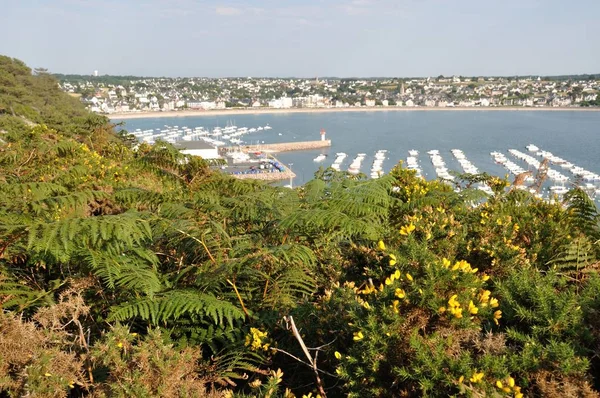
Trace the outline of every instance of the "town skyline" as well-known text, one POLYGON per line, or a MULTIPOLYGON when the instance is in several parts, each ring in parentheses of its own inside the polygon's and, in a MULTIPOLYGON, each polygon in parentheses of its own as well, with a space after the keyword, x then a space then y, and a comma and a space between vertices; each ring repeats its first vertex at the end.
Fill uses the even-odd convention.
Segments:
POLYGON ((468 0, 453 3, 433 0, 419 2, 383 0, 317 0, 277 2, 270 0, 237 1, 147 0, 139 2, 110 0, 100 3, 84 0, 58 0, 50 4, 37 0, 24 0, 5 8, 0 16, 0 34, 20 39, 4 41, 0 52, 21 59, 31 66, 48 68, 53 73, 90 75, 97 69, 101 75, 118 75, 184 77, 327 77, 460 76, 546 76, 598 73, 600 69, 595 38, 600 36, 600 27, 594 19, 600 12, 600 3, 592 0, 579 0, 566 4, 562 1, 510 0, 497 4, 468 0))
POLYGON ((526 77, 509 78, 499 77, 448 77, 405 79, 321 79, 247 78, 168 78, 92 77, 72 75, 60 77, 60 87, 65 91, 79 98, 94 112, 110 114, 136 112, 163 112, 189 110, 259 109, 324 108, 424 107, 433 108, 474 107, 586 107, 599 105, 600 76, 589 76, 584 79, 558 79, 554 80, 526 77))

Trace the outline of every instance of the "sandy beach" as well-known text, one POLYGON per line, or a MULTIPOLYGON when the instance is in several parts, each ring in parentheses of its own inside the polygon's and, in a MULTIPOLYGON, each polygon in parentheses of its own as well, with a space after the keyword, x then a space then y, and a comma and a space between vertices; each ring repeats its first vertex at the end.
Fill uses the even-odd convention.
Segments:
POLYGON ((193 110, 177 111, 155 112, 140 112, 114 113, 107 115, 110 119, 117 119, 162 118, 197 116, 207 116, 255 114, 316 113, 345 112, 368 112, 427 111, 575 111, 579 112, 583 111, 594 112, 600 111, 600 108, 572 107, 351 107, 349 108, 297 108, 285 109, 263 108, 256 109, 252 108, 244 108, 217 110, 193 110))

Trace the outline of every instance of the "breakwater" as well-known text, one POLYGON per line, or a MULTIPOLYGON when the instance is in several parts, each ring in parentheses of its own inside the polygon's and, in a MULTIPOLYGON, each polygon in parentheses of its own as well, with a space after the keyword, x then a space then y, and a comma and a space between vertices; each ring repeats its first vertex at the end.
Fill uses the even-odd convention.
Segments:
POLYGON ((280 152, 304 150, 309 150, 330 147, 331 145, 331 140, 320 140, 316 141, 302 141, 298 142, 276 143, 270 144, 248 145, 232 146, 223 148, 227 151, 242 150, 240 151, 247 152, 261 151, 268 152, 280 152))
POLYGON ((233 177, 240 179, 250 179, 268 181, 272 181, 289 179, 293 179, 296 175, 291 170, 287 169, 285 171, 277 172, 264 172, 252 174, 232 174, 233 177))

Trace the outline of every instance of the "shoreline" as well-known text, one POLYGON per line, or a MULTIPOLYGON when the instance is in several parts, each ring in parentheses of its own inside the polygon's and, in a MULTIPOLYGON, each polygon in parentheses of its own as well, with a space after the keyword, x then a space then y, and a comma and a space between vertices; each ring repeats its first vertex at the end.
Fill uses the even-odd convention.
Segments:
POLYGON ((391 106, 389 107, 368 107, 336 108, 292 108, 286 109, 264 108, 254 109, 250 108, 215 110, 197 110, 154 112, 138 112, 116 113, 105 115, 110 119, 117 119, 121 120, 151 118, 168 118, 198 116, 241 115, 246 114, 250 115, 263 114, 309 113, 363 112, 431 111, 534 111, 536 112, 541 111, 562 112, 566 111, 583 112, 596 112, 600 111, 600 107, 399 107, 391 106))

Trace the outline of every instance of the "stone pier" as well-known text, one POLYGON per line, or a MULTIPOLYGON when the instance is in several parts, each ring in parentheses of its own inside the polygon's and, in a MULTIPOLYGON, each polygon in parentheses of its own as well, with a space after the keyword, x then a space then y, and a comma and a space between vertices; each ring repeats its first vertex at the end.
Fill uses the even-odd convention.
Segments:
POLYGON ((317 141, 305 141, 297 142, 277 143, 269 144, 249 145, 245 145, 224 147, 225 150, 229 151, 236 150, 240 150, 244 152, 249 152, 262 151, 270 153, 303 150, 309 150, 330 147, 331 145, 331 140, 319 140, 317 141))

